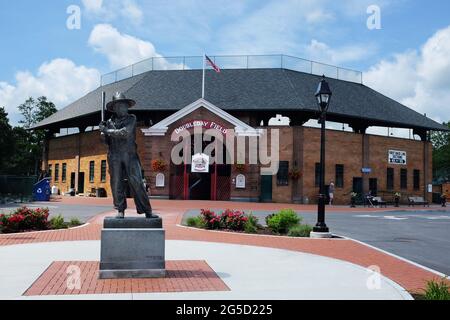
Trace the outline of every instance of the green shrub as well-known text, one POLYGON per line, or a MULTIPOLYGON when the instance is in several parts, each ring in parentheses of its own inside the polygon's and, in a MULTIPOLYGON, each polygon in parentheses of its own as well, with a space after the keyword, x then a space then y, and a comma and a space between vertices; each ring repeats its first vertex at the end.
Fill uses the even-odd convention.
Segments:
POLYGON ((271 213, 273 214, 270 214, 265 217, 265 221, 267 226, 269 225, 269 220, 275 216, 275 213, 271 213))
POLYGON ((197 218, 199 217, 188 217, 186 221, 186 225, 190 227, 196 227, 197 225, 197 218))
POLYGON ((206 223, 202 217, 201 216, 197 216, 195 217, 189 217, 186 221, 187 226, 191 227, 202 228, 202 229, 206 228, 206 223))
POLYGON ((284 209, 267 219, 267 224, 270 229, 274 232, 282 234, 286 234, 288 230, 294 226, 299 225, 303 218, 298 217, 296 213, 291 209, 284 209))
POLYGON ((252 234, 257 233, 257 231, 259 227, 258 220, 254 215, 250 213, 247 217, 248 218, 244 226, 244 230, 246 233, 250 233, 252 234))
POLYGON ((450 293, 448 283, 446 279, 444 281, 444 279, 439 282, 433 280, 427 282, 427 287, 425 290, 425 299, 428 300, 450 300, 450 293))
POLYGON ((291 237, 310 237, 310 234, 313 229, 312 226, 308 225, 297 225, 299 226, 294 226, 289 229, 288 236, 291 237))
POLYGON ((77 218, 71 218, 70 222, 69 223, 69 227, 74 227, 82 225, 81 221, 77 218))
POLYGON ((52 217, 49 222, 52 229, 65 229, 67 228, 67 224, 66 224, 62 215, 57 215, 59 216, 52 217))

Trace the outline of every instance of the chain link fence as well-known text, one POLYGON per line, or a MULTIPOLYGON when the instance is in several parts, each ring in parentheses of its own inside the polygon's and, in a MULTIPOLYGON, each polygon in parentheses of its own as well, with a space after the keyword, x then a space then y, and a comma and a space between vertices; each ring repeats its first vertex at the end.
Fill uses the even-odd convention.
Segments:
POLYGON ((4 175, 0 175, 0 204, 4 204, 14 202, 27 202, 32 201, 33 197, 33 187, 37 180, 37 176, 22 176, 4 175))
MULTIPOLYGON (((209 56, 221 69, 247 69, 270 68, 279 68, 292 70, 321 76, 322 75, 332 78, 363 84, 363 76, 362 72, 309 60, 287 55, 221 55, 219 56, 209 56)), ((150 71, 169 70, 198 70, 203 68, 203 56, 181 56, 177 57, 153 57, 101 76, 101 86, 113 83, 150 71)))

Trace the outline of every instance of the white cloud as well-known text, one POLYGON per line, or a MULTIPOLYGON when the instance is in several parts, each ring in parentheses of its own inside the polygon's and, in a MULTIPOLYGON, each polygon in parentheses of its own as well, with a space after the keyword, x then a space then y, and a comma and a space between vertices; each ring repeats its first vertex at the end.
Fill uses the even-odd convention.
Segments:
POLYGON ((316 23, 323 23, 333 18, 332 14, 324 11, 326 0, 290 0, 280 1, 274 0, 266 3, 257 9, 252 11, 234 22, 226 25, 220 32, 222 50, 228 53, 245 53, 249 54, 272 53, 297 53, 303 49, 299 40, 300 35, 310 30, 309 28, 316 27, 316 23), (326 21, 321 20, 323 17, 326 21))
POLYGON ((139 6, 133 1, 131 0, 125 0, 123 6, 123 14, 125 17, 129 17, 133 23, 140 24, 142 21, 143 17, 143 13, 139 6))
POLYGON ((364 82, 378 91, 399 101, 421 113, 425 113, 430 117, 440 122, 450 120, 450 58, 450 26, 435 33, 423 46, 420 51, 408 51, 400 54, 396 54, 392 59, 382 61, 368 70, 364 75, 364 82))
POLYGON ((88 42, 90 46, 94 48, 94 50, 103 54, 106 56, 112 68, 120 68, 137 62, 138 61, 157 55, 154 45, 150 43, 129 35, 120 33, 116 28, 108 24, 100 24, 95 26, 90 35, 88 42))
POLYGON ((100 0, 82 0, 85 9, 90 16, 93 17, 99 18, 105 21, 111 21, 118 18, 124 18, 133 24, 138 25, 142 22, 143 18, 143 13, 139 5, 133 0, 110 0, 106 1, 100 0))
MULTIPOLYGON (((112 68, 116 69, 121 68, 151 57, 161 57, 161 55, 157 53, 155 47, 151 42, 145 41, 127 34, 120 33, 116 28, 108 24, 100 24, 95 26, 91 33, 88 41, 90 46, 94 48, 94 50, 106 56, 112 68)), ((169 63, 164 59, 160 59, 158 62, 158 68, 162 69, 181 68, 181 65, 169 63)))
POLYGON ((88 12, 98 13, 101 11, 103 3, 103 0, 82 0, 82 2, 85 8, 88 12))
POLYGON ((415 87, 418 80, 417 68, 417 64, 420 58, 419 55, 416 51, 408 51, 402 54, 395 54, 391 60, 383 60, 364 73, 364 83, 370 86, 388 96, 397 99, 401 99, 413 95, 415 91, 415 87))
POLYGON ((318 8, 320 9, 312 10, 308 13, 307 12, 305 17, 307 22, 311 24, 317 23, 321 23, 332 20, 334 19, 334 15, 332 13, 324 11, 325 10, 318 8))
POLYGON ((366 15, 366 11, 369 6, 374 5, 380 7, 383 16, 383 10, 390 6, 396 5, 400 5, 404 2, 409 0, 394 0, 396 1, 388 0, 346 0, 344 1, 334 2, 337 4, 336 8, 343 14, 349 16, 353 16, 358 17, 362 15, 366 15))
POLYGON ((28 71, 21 71, 16 74, 16 80, 14 84, 4 82, 0 82, 0 106, 5 106, 12 124, 17 124, 20 117, 17 107, 29 97, 34 97, 45 96, 51 101, 55 103, 57 107, 61 108, 72 102, 97 87, 98 87, 100 79, 100 73, 95 69, 75 65, 73 61, 66 59, 56 59, 42 64, 35 75, 28 71))
POLYGON ((370 55, 375 51, 372 46, 357 45, 345 46, 337 48, 331 48, 326 44, 317 40, 313 39, 309 45, 305 48, 305 52, 310 56, 308 58, 315 61, 323 62, 335 64, 340 64, 345 62, 356 61, 366 58, 370 55))

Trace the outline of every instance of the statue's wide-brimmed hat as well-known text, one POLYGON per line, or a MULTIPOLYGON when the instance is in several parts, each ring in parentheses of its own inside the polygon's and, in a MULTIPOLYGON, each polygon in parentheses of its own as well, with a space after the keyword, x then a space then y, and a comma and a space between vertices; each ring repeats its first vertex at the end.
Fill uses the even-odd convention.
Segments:
POLYGON ((118 92, 116 93, 115 93, 112 99, 113 100, 108 103, 107 102, 106 109, 109 111, 113 111, 113 107, 116 103, 120 102, 124 102, 127 103, 130 108, 134 106, 136 103, 135 101, 131 99, 127 99, 123 93, 119 92, 118 92))

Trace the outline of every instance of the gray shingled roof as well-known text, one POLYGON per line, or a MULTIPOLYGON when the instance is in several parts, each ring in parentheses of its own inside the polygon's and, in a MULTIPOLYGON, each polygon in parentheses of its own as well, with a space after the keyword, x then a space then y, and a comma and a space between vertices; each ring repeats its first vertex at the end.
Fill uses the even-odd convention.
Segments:
MULTIPOLYGON (((314 94, 321 77, 305 73, 283 69, 227 69, 218 74, 211 70, 207 71, 205 99, 226 111, 249 110, 276 110, 280 112, 285 111, 313 111, 317 110, 314 94)), ((106 91, 107 97, 111 97, 115 91, 123 91, 127 97, 137 100, 136 106, 132 109, 149 111, 166 110, 178 110, 188 105, 201 97, 202 70, 175 70, 173 71, 152 71, 112 84, 97 89, 78 100, 36 125, 35 128, 41 128, 71 119, 99 112, 101 103, 101 91, 106 91)), ((333 95, 329 110, 330 114, 351 119, 360 119, 394 126, 434 130, 447 130, 444 126, 381 94, 364 85, 356 83, 333 79, 328 79, 333 95)))

